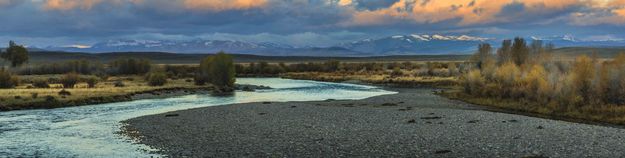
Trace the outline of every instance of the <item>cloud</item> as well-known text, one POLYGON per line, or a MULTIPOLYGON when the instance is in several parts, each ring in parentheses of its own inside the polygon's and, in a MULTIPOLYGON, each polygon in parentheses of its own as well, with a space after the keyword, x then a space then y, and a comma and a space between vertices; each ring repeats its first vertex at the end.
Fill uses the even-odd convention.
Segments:
MULTIPOLYGON (((228 10, 243 10, 247 9, 264 7, 267 4, 268 0, 170 0, 169 3, 174 3, 179 5, 159 6, 162 7, 169 7, 184 6, 184 8, 176 8, 182 10, 187 9, 216 11, 216 12, 228 10)), ((47 10, 63 10, 63 11, 76 9, 89 10, 98 5, 114 5, 121 6, 130 4, 139 5, 154 6, 149 3, 157 3, 163 5, 168 3, 164 3, 160 0, 44 0, 43 8, 47 10)), ((1 0, 0 3, 7 0, 1 0)))
POLYGON ((117 38, 144 38, 181 39, 210 37, 260 41, 265 40, 300 45, 307 42, 313 45, 325 45, 335 42, 399 34, 422 33, 426 34, 433 33, 465 34, 492 36, 512 36, 528 34, 535 35, 582 34, 586 36, 611 34, 615 37, 625 36, 625 31, 621 28, 625 23, 625 0, 0 0, 0 14, 9 16, 0 16, 0 21, 5 21, 0 28, 0 36, 6 38, 23 39, 47 45, 44 39, 50 39, 53 43, 59 41, 81 41, 67 44, 78 43, 82 44, 117 38), (336 35, 344 31, 359 35, 336 35))
POLYGON ((486 0, 400 0, 386 8, 371 10, 353 10, 354 18, 346 25, 376 25, 388 23, 391 21, 406 21, 423 24, 435 23, 452 20, 458 20, 457 25, 475 25, 511 21, 515 20, 504 15, 513 14, 519 16, 540 16, 544 14, 548 15, 554 12, 558 12, 573 7, 587 5, 587 2, 580 0, 560 0, 556 1, 546 0, 500 0, 496 1, 486 0))
POLYGON ((101 3, 103 1, 101 0, 46 0, 44 4, 44 8, 48 10, 70 10, 75 8, 86 9, 90 9, 97 4, 101 3))
POLYGON ((184 0, 183 2, 185 7, 189 9, 208 10, 213 11, 236 10, 242 10, 247 9, 265 7, 263 6, 267 5, 268 0, 184 0))

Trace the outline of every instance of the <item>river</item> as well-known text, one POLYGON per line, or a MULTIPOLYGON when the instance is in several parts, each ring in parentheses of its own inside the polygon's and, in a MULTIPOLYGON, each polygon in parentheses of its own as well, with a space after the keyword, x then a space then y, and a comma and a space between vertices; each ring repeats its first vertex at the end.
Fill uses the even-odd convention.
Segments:
POLYGON ((0 112, 0 157, 139 157, 162 156, 152 154, 153 149, 147 146, 135 143, 126 136, 119 134, 122 126, 121 121, 136 117, 192 108, 251 102, 272 101, 276 102, 297 101, 308 101, 332 99, 361 99, 380 95, 396 93, 370 86, 347 84, 273 78, 238 78, 237 83, 242 84, 265 85, 274 88, 267 90, 261 90, 254 92, 237 92, 232 96, 191 95, 162 99, 149 99, 115 103, 42 110, 27 110, 0 112))

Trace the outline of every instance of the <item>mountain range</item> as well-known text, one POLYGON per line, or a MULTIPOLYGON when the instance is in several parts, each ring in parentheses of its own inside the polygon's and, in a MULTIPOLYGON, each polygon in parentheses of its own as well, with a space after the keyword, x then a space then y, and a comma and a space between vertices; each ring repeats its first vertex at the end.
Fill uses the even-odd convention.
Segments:
MULTIPOLYGON (((451 35, 438 35, 412 34, 410 35, 399 35, 373 39, 366 39, 345 43, 341 43, 328 47, 299 47, 282 44, 263 42, 259 43, 228 40, 191 40, 185 41, 163 40, 111 40, 97 43, 91 46, 78 46, 48 47, 42 49, 53 51, 84 52, 96 53, 107 52, 155 52, 196 53, 214 53, 220 51, 232 53, 272 56, 375 56, 400 55, 469 54, 476 50, 477 43, 489 43, 495 47, 500 45, 500 39, 461 35, 457 36, 451 35)), ((579 40, 571 36, 531 37, 525 37, 530 40, 541 40, 545 43, 552 43, 559 47, 571 47, 575 46, 594 47, 610 47, 625 46, 625 41, 619 40, 607 40, 599 41, 579 40)))

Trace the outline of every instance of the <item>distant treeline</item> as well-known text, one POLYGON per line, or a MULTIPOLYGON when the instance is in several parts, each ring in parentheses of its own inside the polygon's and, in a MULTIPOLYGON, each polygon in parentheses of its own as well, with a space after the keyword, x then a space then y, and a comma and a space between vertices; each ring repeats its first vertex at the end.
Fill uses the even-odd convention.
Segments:
POLYGON ((235 66, 237 74, 241 76, 266 76, 277 75, 282 73, 297 72, 374 72, 391 71, 396 69, 400 69, 406 71, 414 72, 413 76, 453 76, 459 74, 462 69, 465 69, 465 64, 458 62, 427 62, 423 63, 403 62, 390 62, 386 63, 382 62, 365 62, 343 63, 337 60, 330 60, 325 62, 314 62, 290 64, 279 63, 275 64, 271 64, 266 62, 262 62, 245 64, 236 64, 235 66))
POLYGON ((119 59, 112 62, 107 65, 97 62, 89 60, 74 60, 62 62, 25 66, 13 69, 13 71, 20 75, 35 75, 58 74, 63 74, 71 72, 74 72, 86 75, 101 75, 105 74, 110 75, 141 75, 151 71, 152 65, 150 61, 146 59, 130 59, 119 59))

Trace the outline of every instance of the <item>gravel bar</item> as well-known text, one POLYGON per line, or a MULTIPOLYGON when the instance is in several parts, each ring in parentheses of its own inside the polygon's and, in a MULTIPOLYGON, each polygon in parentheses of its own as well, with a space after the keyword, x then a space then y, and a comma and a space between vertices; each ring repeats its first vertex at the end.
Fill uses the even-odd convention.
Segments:
POLYGON ((621 128, 584 124, 487 111, 480 107, 448 99, 432 94, 432 89, 423 88, 409 89, 391 89, 400 93, 369 98, 361 100, 332 100, 309 102, 267 102, 238 104, 200 108, 140 117, 124 121, 127 125, 125 130, 135 134, 140 143, 160 149, 160 153, 173 157, 625 157, 625 130, 621 128))

